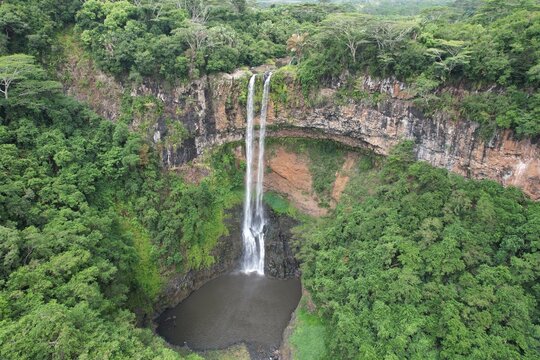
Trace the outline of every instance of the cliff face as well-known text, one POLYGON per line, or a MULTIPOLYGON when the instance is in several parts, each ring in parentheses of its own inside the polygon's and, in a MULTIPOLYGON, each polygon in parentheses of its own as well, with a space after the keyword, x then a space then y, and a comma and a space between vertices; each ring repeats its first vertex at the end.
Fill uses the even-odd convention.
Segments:
MULTIPOLYGON (((313 103, 307 104, 298 85, 289 75, 282 73, 273 80, 269 110, 269 136, 327 138, 355 147, 368 148, 381 155, 387 155, 392 147, 406 138, 415 142, 417 159, 470 178, 495 180, 502 184, 520 187, 535 200, 540 199, 540 148, 538 143, 530 139, 517 140, 512 131, 499 131, 489 140, 482 139, 478 133, 479 125, 473 122, 452 120, 448 114, 440 113, 427 117, 415 108, 404 84, 391 79, 376 80, 366 76, 358 82, 364 94, 383 94, 376 100, 364 100, 341 102, 335 101, 340 84, 320 90, 313 103)), ((65 70, 86 79, 83 87, 78 79, 66 84, 66 91, 80 100, 85 101, 100 114, 114 121, 122 114, 122 97, 154 97, 162 106, 162 110, 146 131, 161 152, 163 161, 171 169, 197 157, 210 147, 228 142, 243 140, 245 120, 245 102, 247 83, 250 73, 246 71, 206 77, 185 85, 169 87, 160 82, 148 81, 142 84, 126 86, 97 71, 92 71, 92 76, 80 70, 77 63, 68 62, 65 70), (181 122, 190 135, 179 144, 171 141, 172 135, 171 125, 175 122, 181 122), (108 86, 94 87, 90 95, 85 89, 97 81, 108 86)))

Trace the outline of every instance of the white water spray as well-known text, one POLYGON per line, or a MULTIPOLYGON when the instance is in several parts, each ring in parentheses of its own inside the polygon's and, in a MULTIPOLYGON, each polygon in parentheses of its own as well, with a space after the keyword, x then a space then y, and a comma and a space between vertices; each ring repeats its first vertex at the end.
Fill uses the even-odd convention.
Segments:
POLYGON ((266 122, 270 85, 270 81, 272 74, 270 72, 264 83, 263 96, 261 110, 258 149, 257 172, 255 187, 255 199, 253 199, 253 168, 254 152, 253 148, 254 144, 254 112, 255 74, 251 77, 248 88, 247 111, 246 148, 246 162, 247 164, 246 175, 243 228, 242 233, 244 245, 244 251, 242 263, 242 270, 247 273, 255 272, 263 276, 264 272, 265 249, 264 247, 264 229, 266 222, 262 201, 263 197, 264 169, 264 151, 266 127, 266 122))

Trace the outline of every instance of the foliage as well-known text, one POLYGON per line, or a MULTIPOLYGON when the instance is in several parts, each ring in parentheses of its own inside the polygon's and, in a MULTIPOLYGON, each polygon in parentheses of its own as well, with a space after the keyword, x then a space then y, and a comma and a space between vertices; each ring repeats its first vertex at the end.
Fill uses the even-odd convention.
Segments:
MULTIPOLYGON (((303 36, 308 39, 302 47, 302 57, 298 62, 298 79, 302 85, 305 95, 328 83, 342 82, 344 78, 367 72, 380 77, 394 77, 411 84, 416 91, 419 105, 431 114, 443 103, 436 91, 445 86, 459 85, 474 94, 477 90, 487 90, 478 95, 471 95, 467 100, 490 111, 476 111, 471 120, 485 124, 484 129, 507 128, 513 129, 521 136, 535 136, 540 134, 536 102, 538 96, 540 49, 537 40, 540 21, 540 8, 537 2, 524 0, 513 2, 490 0, 479 6, 471 6, 465 1, 457 1, 449 7, 440 7, 427 10, 418 16, 405 18, 370 16, 357 12, 329 14, 321 23, 309 29, 303 36)), ((470 108, 462 107, 458 99, 454 102, 452 111, 471 118, 470 108)), ((355 93, 345 88, 347 96, 355 93)))
POLYGON ((14 103, 24 103, 28 97, 34 99, 57 92, 61 89, 61 85, 57 82, 47 80, 43 69, 35 64, 32 56, 21 54, 5 56, 0 57, 0 94, 3 94, 4 101, 14 103))
POLYGON ((292 92, 290 87, 291 83, 294 83, 296 74, 293 67, 283 67, 274 71, 271 81, 270 95, 275 107, 277 112, 277 107, 281 106, 285 107, 289 106, 291 101, 294 96, 291 92, 292 92))
POLYGON ((54 38, 55 32, 74 22, 74 18, 76 11, 81 7, 81 0, 4 0, 0 9, 0 55, 4 55, 18 53, 26 53, 37 57, 41 59, 50 54, 54 43, 54 38))
POLYGON ((132 135, 115 138, 115 125, 98 119, 81 106, 62 96, 53 96, 38 111, 33 107, 2 105, 1 112, 11 116, 3 117, 1 126, 3 130, 0 189, 0 227, 2 235, 0 250, 2 280, 0 284, 0 356, 4 359, 35 359, 62 356, 105 357, 176 358, 175 354, 169 350, 147 330, 135 329, 135 316, 125 309, 126 296, 137 286, 137 280, 131 274, 137 263, 137 255, 128 238, 118 226, 119 217, 112 207, 116 190, 125 183, 136 183, 144 169, 139 164, 137 138, 132 135))
POLYGON ((294 350, 294 358, 298 360, 320 360, 325 359, 327 355, 326 352, 325 340, 328 336, 326 328, 321 318, 320 318, 315 314, 311 313, 306 309, 305 305, 302 305, 296 312, 296 319, 294 331, 290 338, 290 341, 294 350))
POLYGON ((178 121, 167 121, 167 125, 168 133, 166 136, 167 145, 173 147, 175 150, 179 146, 181 146, 184 141, 190 137, 190 133, 186 127, 182 122, 178 121))
POLYGON ((300 216, 299 212, 293 206, 289 201, 278 194, 273 192, 264 192, 264 199, 265 204, 271 208, 276 215, 285 215, 294 218, 299 218, 300 216))
POLYGON ((309 167, 313 180, 313 188, 321 199, 323 204, 329 201, 333 185, 337 171, 341 168, 345 158, 343 149, 339 148, 336 144, 330 141, 319 141, 315 142, 310 142, 307 149, 310 159, 309 167))
POLYGON ((247 6, 246 2, 235 0, 219 2, 213 1, 189 1, 185 2, 167 1, 140 1, 133 3, 126 1, 106 1, 90 0, 85 2, 76 17, 82 40, 101 68, 116 75, 128 75, 133 78, 141 76, 159 76, 171 81, 178 79, 196 78, 206 73, 225 71, 230 72, 242 65, 256 66, 264 63, 270 58, 282 57, 286 54, 286 42, 296 30, 304 27, 303 23, 316 21, 312 17, 304 18, 306 13, 287 8, 255 9, 247 6))
POLYGON ((119 221, 120 231, 133 240, 133 246, 137 254, 137 259, 138 263, 134 268, 134 272, 133 276, 137 287, 132 292, 128 300, 132 304, 128 307, 142 309, 143 308, 148 311, 151 311, 151 306, 158 296, 162 289, 163 278, 160 275, 155 247, 152 243, 148 230, 141 225, 139 221, 124 208, 121 208, 117 211, 121 214, 119 221))
POLYGON ((300 68, 300 75, 306 85, 311 85, 313 75, 318 80, 342 74, 335 71, 337 53, 342 57, 340 68, 354 71, 368 69, 374 74, 383 76, 394 75, 404 80, 413 80, 422 75, 426 78, 444 82, 460 80, 491 84, 526 86, 540 86, 536 78, 538 59, 538 45, 533 39, 537 37, 537 30, 540 19, 539 7, 531 2, 522 1, 520 5, 499 1, 489 1, 482 7, 478 8, 474 17, 462 17, 457 2, 455 8, 437 8, 423 13, 421 17, 401 18, 383 18, 355 13, 331 14, 307 35, 311 40, 304 50, 304 63, 300 68), (484 21, 486 17, 493 21, 484 21))
POLYGON ((349 185, 334 215, 314 226, 305 228, 301 235, 304 284, 311 293, 328 325, 329 358, 354 359, 408 358, 451 359, 459 358, 500 359, 516 358, 533 359, 539 356, 539 279, 540 275, 539 226, 540 207, 514 188, 505 189, 492 181, 469 181, 440 169, 412 161, 411 144, 403 143, 388 159, 381 170, 363 171, 349 185))
MULTIPOLYGON (((8 0, 0 12, 0 54, 31 53, 52 66, 56 46, 54 33, 74 23, 82 42, 100 68, 115 75, 138 82, 145 77, 157 77, 171 82, 188 80, 213 72, 231 72, 242 66, 255 66, 289 55, 292 63, 298 65, 294 77, 299 82, 306 97, 316 88, 350 75, 368 73, 384 77, 394 76, 410 84, 417 92, 419 105, 430 115, 447 103, 435 94, 438 89, 450 85, 464 86, 472 92, 496 88, 495 111, 477 113, 473 120, 484 124, 483 132, 487 137, 496 127, 514 129, 519 136, 537 136, 540 132, 539 118, 534 110, 540 81, 540 49, 537 41, 540 16, 540 7, 535 0, 504 1, 500 0, 469 1, 426 0, 411 2, 392 0, 355 2, 356 6, 320 4, 277 5, 266 8, 254 7, 244 1, 191 0, 187 1, 164 0, 112 1, 90 0, 83 3, 77 0, 8 0), (533 106, 525 105, 513 95, 518 92, 530 99, 533 106), (401 17, 394 16, 396 11, 404 12, 401 17), (503 111, 507 102, 511 111, 503 111)), ((286 106, 289 99, 286 89, 278 86, 274 99, 286 106)), ((457 99, 453 103, 451 111, 457 115, 470 116, 457 99)), ((475 99, 479 106, 490 107, 490 94, 475 99)), ((45 86, 56 86, 51 82, 39 82, 45 86)))
POLYGON ((367 4, 362 9, 362 11, 371 14, 390 16, 394 16, 398 15, 405 16, 405 15, 412 16, 418 14, 427 9, 435 7, 449 5, 455 2, 455 0, 423 0, 419 1, 401 0, 391 0, 371 1, 361 1, 367 4))
MULTIPOLYGON (((130 310, 151 311, 151 305, 159 292, 167 266, 187 271, 209 265, 213 260, 210 253, 219 236, 226 232, 223 222, 224 209, 234 203, 232 189, 241 185, 232 155, 217 153, 212 157, 213 175, 198 185, 186 183, 178 175, 162 173, 157 156, 142 139, 122 122, 116 124, 101 119, 73 100, 57 93, 45 96, 35 93, 25 96, 25 102, 4 101, 0 105, 0 239, 0 358, 5 359, 33 359, 63 357, 106 358, 180 358, 148 330, 136 329, 135 316, 130 310)), ((13 60, 0 57, 0 64, 13 60)), ((38 72, 44 71, 32 64, 38 72)))
POLYGON ((507 129, 510 128, 515 129, 517 134, 521 136, 535 136, 540 134, 540 122, 538 121, 540 114, 540 93, 536 93, 532 95, 519 91, 514 88, 510 88, 506 93, 502 94, 482 93, 470 95, 464 98, 461 106, 461 114, 465 119, 475 121, 484 124, 496 124, 498 127, 507 129))

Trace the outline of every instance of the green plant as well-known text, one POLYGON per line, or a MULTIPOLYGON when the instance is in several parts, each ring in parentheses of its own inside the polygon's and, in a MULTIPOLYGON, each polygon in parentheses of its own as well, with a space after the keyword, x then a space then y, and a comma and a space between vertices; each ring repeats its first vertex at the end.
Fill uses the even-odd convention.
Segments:
POLYGON ((295 359, 300 360, 319 360, 326 359, 327 355, 327 351, 325 341, 329 335, 322 319, 315 314, 309 313, 305 307, 301 307, 297 314, 296 322, 294 331, 290 339, 293 348, 295 359))
POLYGON ((299 217, 298 211, 294 207, 289 201, 280 195, 274 192, 265 192, 263 200, 264 200, 265 204, 269 206, 276 214, 281 215, 286 215, 295 218, 299 217))
POLYGON ((508 357, 537 358, 539 340, 533 334, 538 325, 534 300, 540 296, 534 285, 540 277, 536 259, 538 250, 535 244, 539 229, 540 207, 514 188, 505 188, 491 181, 472 181, 413 160, 413 144, 405 142, 386 159, 382 168, 358 173, 351 180, 335 212, 328 217, 296 231, 302 262, 303 284, 312 295, 327 328, 326 344, 328 357, 344 359, 371 358, 421 358, 489 356, 495 358, 502 354, 508 357), (507 317, 515 309, 522 309, 521 316, 510 324, 507 317), (522 339, 521 346, 510 339, 522 339))
POLYGON ((182 122, 178 120, 173 120, 169 119, 166 121, 167 127, 166 144, 176 149, 179 145, 180 147, 184 141, 190 137, 190 134, 188 130, 182 122))

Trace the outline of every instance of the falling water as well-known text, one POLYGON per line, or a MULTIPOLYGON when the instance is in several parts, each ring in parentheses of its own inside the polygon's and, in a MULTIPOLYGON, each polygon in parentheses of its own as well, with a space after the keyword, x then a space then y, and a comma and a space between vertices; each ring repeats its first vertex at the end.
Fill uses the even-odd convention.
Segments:
POLYGON ((254 110, 255 74, 251 77, 248 88, 247 111, 246 148, 246 163, 247 161, 243 229, 242 233, 244 245, 244 252, 242 264, 242 270, 247 273, 250 272, 255 272, 259 274, 264 274, 264 260, 265 256, 264 241, 264 228, 266 224, 262 202, 263 194, 264 170, 264 148, 270 81, 272 74, 270 73, 264 83, 263 96, 261 110, 258 149, 257 174, 255 186, 255 199, 253 199, 253 185, 254 133, 254 110))
POLYGON ((247 272, 255 270, 257 265, 254 260, 256 252, 256 244, 255 239, 251 231, 252 217, 252 170, 253 148, 253 129, 254 109, 255 75, 253 75, 249 81, 247 105, 247 118, 246 141, 246 160, 247 164, 245 186, 244 214, 242 235, 244 244, 244 250, 242 266, 243 270, 247 272))

